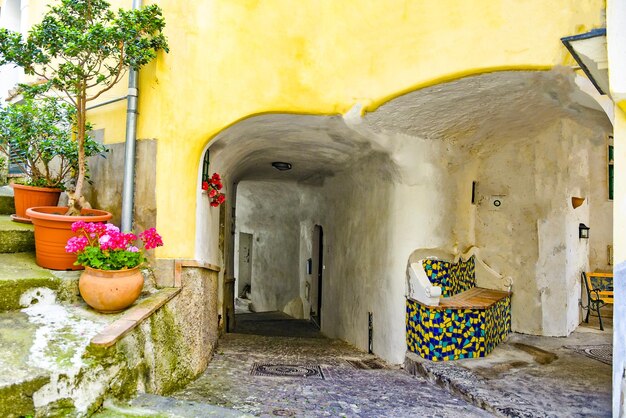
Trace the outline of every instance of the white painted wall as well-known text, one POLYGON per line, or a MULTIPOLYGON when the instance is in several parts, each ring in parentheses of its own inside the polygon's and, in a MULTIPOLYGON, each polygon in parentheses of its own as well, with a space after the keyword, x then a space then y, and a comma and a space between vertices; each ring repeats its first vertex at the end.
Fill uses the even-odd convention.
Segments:
POLYGON ((316 194, 319 188, 301 185, 293 182, 267 181, 243 181, 237 186, 237 231, 252 234, 254 238, 253 243, 251 289, 251 298, 253 310, 258 312, 269 311, 285 311, 295 317, 304 318, 304 274, 305 270, 306 252, 310 245, 310 233, 307 234, 315 209, 316 194), (301 247, 302 235, 309 241, 301 247))
POLYGON ((614 229, 615 294, 613 348, 613 400, 612 404, 614 417, 626 417, 626 320, 626 254, 626 195, 626 79, 624 75, 626 71, 626 0, 607 0, 607 44, 609 64, 609 78, 611 95, 616 105, 615 110, 615 127, 614 132, 616 173, 615 178, 614 229))
POLYGON ((415 248, 450 245, 455 240, 453 232, 456 200, 454 196, 454 183, 447 181, 444 168, 434 154, 429 152, 430 144, 414 147, 409 159, 415 170, 423 172, 422 180, 411 184, 399 184, 384 171, 389 165, 379 156, 364 161, 351 173, 331 179, 325 187, 327 221, 324 226, 327 239, 326 269, 323 296, 322 331, 331 337, 342 338, 364 350, 368 348, 368 312, 373 312, 373 351, 393 363, 401 363, 405 352, 405 317, 404 278, 408 257, 415 248))
MULTIPOLYGON (((597 126, 593 129, 566 119, 556 122, 537 136, 506 144, 484 156, 477 172, 480 200, 478 207, 476 231, 476 244, 481 250, 481 254, 496 271, 513 278, 512 324, 513 330, 530 334, 564 336, 574 330, 580 321, 578 302, 580 295, 580 271, 589 269, 588 257, 589 241, 578 239, 578 224, 584 222, 587 226, 612 224, 611 216, 591 213, 589 201, 593 200, 589 170, 593 163, 602 163, 604 130, 597 126), (587 197, 586 203, 576 209, 572 209, 571 196, 587 197), (500 209, 493 208, 489 202, 492 195, 504 195, 500 209)), ((610 239, 605 236, 597 241, 610 239)), ((598 227, 597 236, 603 228, 598 227)))
MULTIPOLYGON (((0 12, 0 27, 15 31, 21 31, 22 15, 21 4, 21 0, 6 0, 0 12)), ((24 75, 22 70, 11 65, 0 66, 0 106, 4 105, 10 89, 14 88, 24 75)))
MULTIPOLYGON (((607 246, 613 244, 613 201, 608 200, 608 167, 607 169, 609 139, 607 134, 607 138, 595 138, 594 142, 595 150, 590 156, 589 172, 590 188, 588 199, 589 210, 591 215, 590 220, 590 224, 586 224, 591 228, 589 243, 590 248, 589 259, 589 265, 590 271, 595 271, 612 272, 612 265, 608 265, 607 246)), ((612 131, 607 129, 608 133, 612 131)))

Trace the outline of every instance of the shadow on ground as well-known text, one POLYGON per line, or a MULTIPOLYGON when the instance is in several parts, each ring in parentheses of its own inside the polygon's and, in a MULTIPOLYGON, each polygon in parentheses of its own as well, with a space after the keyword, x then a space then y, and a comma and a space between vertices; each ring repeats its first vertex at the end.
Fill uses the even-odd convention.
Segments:
POLYGON ((259 335, 274 337, 324 338, 317 327, 311 322, 307 320, 301 320, 295 319, 281 312, 264 312, 262 313, 253 313, 237 314, 235 320, 235 328, 234 332, 238 334, 259 335))

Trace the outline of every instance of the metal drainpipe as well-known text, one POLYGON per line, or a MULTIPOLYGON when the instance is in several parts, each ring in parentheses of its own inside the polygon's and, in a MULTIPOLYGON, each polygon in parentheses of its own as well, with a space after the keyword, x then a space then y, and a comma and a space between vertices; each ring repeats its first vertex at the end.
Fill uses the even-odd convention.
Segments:
MULTIPOLYGON (((122 231, 127 232, 132 230, 133 220, 134 194, 135 167, 136 147, 137 122, 138 84, 138 71, 130 69, 129 74, 126 127, 125 150, 123 191, 122 202, 122 216, 121 227, 122 231)), ((139 9, 141 6, 141 0, 133 0, 132 5, 132 9, 139 9)))

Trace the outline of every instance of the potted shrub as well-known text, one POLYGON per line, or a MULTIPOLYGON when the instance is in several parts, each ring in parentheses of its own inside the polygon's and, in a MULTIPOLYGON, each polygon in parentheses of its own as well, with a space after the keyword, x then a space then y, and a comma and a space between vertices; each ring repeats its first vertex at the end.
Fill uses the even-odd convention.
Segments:
POLYGON ((0 29, 0 65, 13 64, 23 68, 25 74, 38 77, 42 81, 31 85, 19 85, 23 90, 33 95, 56 94, 75 109, 73 128, 78 151, 76 183, 72 190, 68 190, 69 203, 67 208, 34 207, 27 210, 27 215, 31 217, 35 226, 37 261, 40 266, 57 269, 73 269, 73 263, 66 266, 41 264, 39 243, 48 242, 49 238, 38 239, 43 233, 44 223, 46 227, 55 220, 62 225, 54 228, 66 230, 65 235, 57 234, 55 251, 63 248, 75 216, 88 215, 87 205, 82 193, 87 171, 86 152, 87 124, 87 107, 122 80, 128 69, 137 70, 155 58, 158 51, 167 49, 167 41, 162 32, 165 25, 161 10, 157 5, 149 5, 140 9, 111 11, 109 3, 103 0, 60 0, 57 4, 50 6, 41 23, 34 25, 26 37, 6 29, 0 29))
MULTIPOLYGON (((56 206, 65 182, 78 168, 78 150, 76 142, 72 140, 72 123, 75 113, 73 108, 53 98, 45 98, 38 100, 27 98, 20 102, 0 109, 0 152, 8 158, 13 155, 11 162, 16 165, 26 179, 23 184, 13 183, 16 212, 12 219, 19 222, 32 222, 25 213, 27 208, 35 206, 56 206)), ((85 142, 85 153, 87 157, 104 152, 104 147, 88 137, 85 142)))
MULTIPOLYGON (((79 280, 79 289, 82 297, 88 305, 100 312, 109 313, 119 312, 134 303, 141 293, 144 281, 140 268, 146 260, 143 250, 134 245, 138 237, 132 233, 124 233, 112 224, 78 221, 72 224, 72 229, 77 235, 69 239, 65 248, 68 253, 76 254, 77 258, 76 264, 83 266, 85 270, 79 280)), ((146 251, 163 245, 162 239, 154 228, 151 228, 138 235, 146 251)))

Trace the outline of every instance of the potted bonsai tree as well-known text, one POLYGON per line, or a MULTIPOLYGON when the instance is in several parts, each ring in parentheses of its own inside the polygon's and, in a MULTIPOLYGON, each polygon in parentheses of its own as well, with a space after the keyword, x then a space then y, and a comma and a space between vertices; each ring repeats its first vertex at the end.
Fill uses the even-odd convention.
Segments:
MULTIPOLYGON (((20 102, 0 109, 0 152, 8 158, 12 156, 11 163, 15 164, 26 179, 24 184, 14 184, 16 214, 12 216, 12 220, 20 222, 32 222, 25 214, 26 209, 36 206, 56 206, 65 182, 78 169, 77 162, 78 151, 76 142, 72 140, 72 122, 74 118, 74 109, 54 98, 46 98, 38 100, 27 98, 20 102)), ((85 145, 86 156, 101 154, 106 149, 90 138, 86 138, 85 145)))
POLYGON ((37 261, 40 266, 56 269, 73 269, 73 262, 61 265, 55 261, 64 254, 65 241, 72 235, 70 225, 82 215, 91 221, 105 221, 112 216, 106 212, 88 209, 83 196, 83 189, 87 171, 86 150, 87 126, 87 107, 122 80, 128 69, 137 70, 155 58, 159 50, 167 50, 167 41, 162 32, 165 25, 161 10, 157 5, 150 5, 140 9, 111 11, 109 3, 104 0, 60 0, 57 4, 50 6, 41 23, 34 25, 25 38, 19 33, 0 28, 0 65, 13 64, 23 68, 26 75, 38 77, 41 82, 20 86, 24 91, 34 95, 57 95, 75 109, 73 128, 77 145, 77 173, 75 187, 68 191, 69 203, 66 209, 43 207, 29 208, 26 213, 34 219, 37 261), (66 231, 64 235, 58 234, 53 247, 40 252, 40 247, 47 239, 37 239, 43 233, 39 230, 53 221, 63 223, 64 227, 54 226, 57 230, 62 229, 66 231), (40 256, 43 252, 55 255, 45 260, 40 256))

